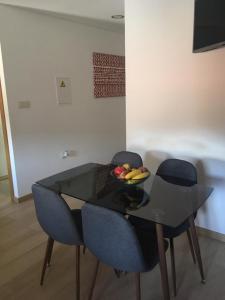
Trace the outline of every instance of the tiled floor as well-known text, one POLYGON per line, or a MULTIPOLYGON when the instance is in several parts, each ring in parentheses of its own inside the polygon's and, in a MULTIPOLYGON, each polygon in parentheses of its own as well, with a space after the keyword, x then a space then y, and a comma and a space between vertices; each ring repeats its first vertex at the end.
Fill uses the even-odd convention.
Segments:
MULTIPOLYGON (((75 299, 74 286, 75 288, 75 250, 73 247, 56 244, 53 254, 52 265, 48 270, 44 286, 40 288, 39 283, 40 271, 45 248, 46 236, 37 223, 34 210, 33 201, 27 201, 18 205, 10 203, 6 200, 3 206, 3 201, 0 206, 0 300, 30 300, 65 299, 69 300, 75 299)), ((207 280, 205 285, 201 284, 198 268, 193 264, 185 234, 175 240, 175 246, 177 262, 177 275, 178 293, 177 300, 225 300, 225 244, 204 237, 200 237, 200 241, 207 280)), ((135 300, 135 291, 134 278, 133 274, 117 279, 111 269, 106 266, 101 265, 97 280, 97 284, 94 296, 94 299, 105 300, 135 300)), ((163 299, 161 289, 161 285, 159 267, 156 267, 154 271, 141 275, 142 300, 158 300, 163 299)), ((89 292, 92 278, 96 261, 94 257, 87 251, 86 255, 81 255, 81 300, 86 300, 89 292)), ((69 199, 69 203, 74 207, 80 206, 80 203, 69 199)), ((169 272, 170 272, 169 257, 167 253, 169 272)))

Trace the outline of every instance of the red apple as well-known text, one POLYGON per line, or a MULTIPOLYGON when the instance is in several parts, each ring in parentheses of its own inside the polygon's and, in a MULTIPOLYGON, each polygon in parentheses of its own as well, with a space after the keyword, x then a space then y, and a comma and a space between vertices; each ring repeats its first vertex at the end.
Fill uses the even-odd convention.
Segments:
POLYGON ((121 179, 125 179, 126 174, 130 173, 129 172, 129 170, 126 170, 121 173, 120 174, 118 177, 121 179))
POLYGON ((127 169, 123 168, 125 167, 119 166, 114 169, 114 173, 117 177, 118 176, 127 169))

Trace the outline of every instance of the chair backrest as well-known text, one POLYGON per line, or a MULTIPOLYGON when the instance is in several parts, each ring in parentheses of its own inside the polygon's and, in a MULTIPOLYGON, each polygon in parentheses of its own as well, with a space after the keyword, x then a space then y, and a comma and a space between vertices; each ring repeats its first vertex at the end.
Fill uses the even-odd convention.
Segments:
POLYGON ((101 207, 86 203, 82 208, 82 219, 83 225, 84 243, 88 248, 100 261, 116 269, 123 271, 138 272, 145 271, 146 267, 142 252, 141 247, 134 229, 127 219, 121 214, 117 212, 101 207))
POLYGON ((129 163, 133 168, 138 168, 142 166, 143 166, 143 162, 141 157, 139 154, 132 152, 126 151, 122 151, 117 153, 116 153, 112 159, 112 164, 117 165, 121 165, 125 163, 129 163))
POLYGON ((83 244, 82 239, 82 233, 77 226, 73 217, 71 211, 69 207, 63 198, 57 193, 35 183, 32 187, 32 191, 35 205, 37 218, 41 226, 46 233, 53 239, 57 241, 65 244, 74 245, 78 245, 83 244))
POLYGON ((197 171, 196 169, 191 163, 184 160, 176 159, 167 159, 161 163, 158 169, 156 174, 163 178, 165 180, 171 183, 184 186, 191 186, 197 183, 197 171))

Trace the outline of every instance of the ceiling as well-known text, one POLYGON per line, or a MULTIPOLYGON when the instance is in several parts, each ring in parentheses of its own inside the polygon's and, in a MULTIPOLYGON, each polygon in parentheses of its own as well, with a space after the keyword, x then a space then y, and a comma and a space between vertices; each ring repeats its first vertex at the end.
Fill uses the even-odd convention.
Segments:
POLYGON ((90 22, 95 23, 98 25, 108 26, 112 28, 118 29, 124 27, 124 20, 115 20, 110 17, 113 15, 124 15, 124 0, 60 0, 0 0, 0 4, 6 4, 25 8, 38 10, 47 13, 57 15, 68 18, 72 20, 90 23, 90 22))

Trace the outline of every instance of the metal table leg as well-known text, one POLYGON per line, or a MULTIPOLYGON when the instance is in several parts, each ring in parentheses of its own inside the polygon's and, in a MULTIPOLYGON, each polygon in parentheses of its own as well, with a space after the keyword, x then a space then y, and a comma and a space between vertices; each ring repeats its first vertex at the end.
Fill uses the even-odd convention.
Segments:
POLYGON ((158 245, 159 256, 160 260, 160 264, 161 278, 164 300, 170 300, 169 284, 168 279, 167 264, 166 262, 165 249, 163 235, 163 227, 162 225, 157 223, 156 226, 157 237, 158 245))

